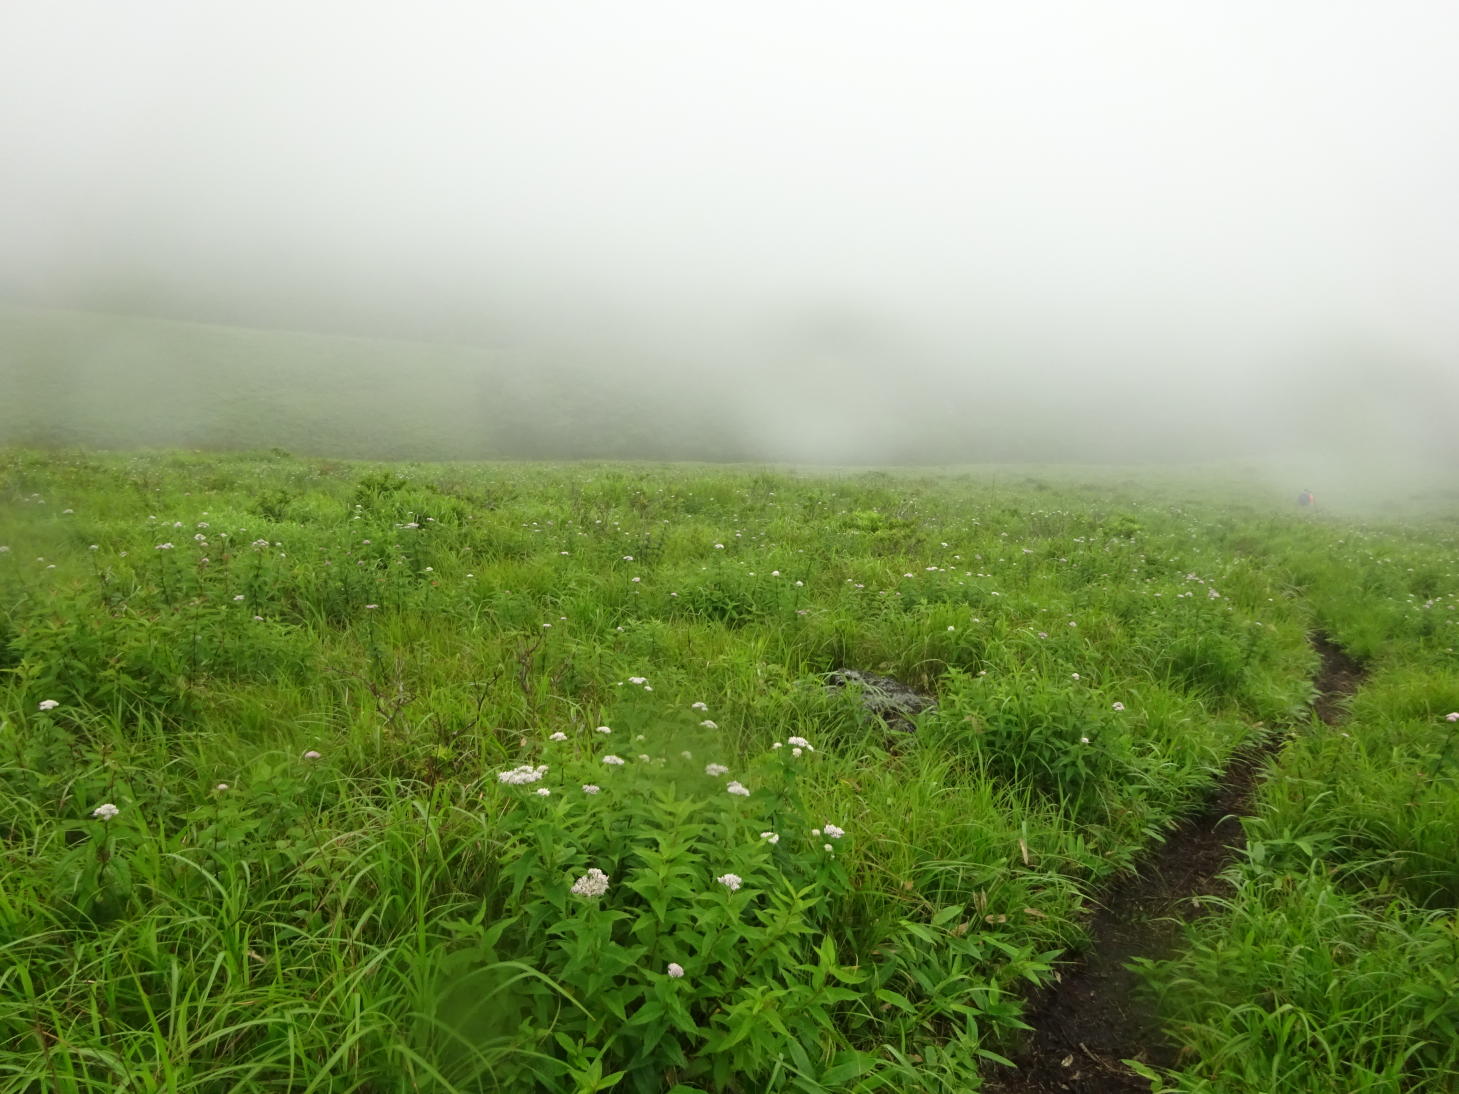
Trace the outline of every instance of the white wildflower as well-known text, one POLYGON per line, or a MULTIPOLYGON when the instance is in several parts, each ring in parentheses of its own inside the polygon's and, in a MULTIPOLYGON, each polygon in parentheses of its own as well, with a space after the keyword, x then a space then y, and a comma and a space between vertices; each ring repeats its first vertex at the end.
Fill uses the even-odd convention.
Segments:
POLYGON ((591 795, 599 793, 601 788, 595 784, 583 784, 582 789, 584 793, 591 795))
POLYGON ((707 705, 703 702, 696 702, 691 705, 691 709, 707 713, 708 709, 707 705))
POLYGON ((613 732, 611 728, 607 726, 597 726, 595 732, 606 735, 610 734, 613 732))
POLYGON ((712 777, 719 777, 728 774, 729 768, 724 765, 716 763, 711 763, 706 765, 705 769, 705 774, 712 777))
POLYGON ((536 789, 535 793, 536 795, 542 797, 550 796, 551 790, 545 787, 536 789))
POLYGON ((567 735, 561 731, 556 731, 550 735, 548 739, 555 742, 562 742, 568 740, 567 735))
POLYGON ((703 728, 718 729, 717 723, 709 719, 705 719, 698 724, 703 728))
POLYGON ((574 895, 589 899, 596 898, 605 894, 609 886, 609 876, 594 866, 588 870, 586 874, 576 880, 569 891, 574 895))
POLYGON ((682 966, 676 963, 670 962, 667 967, 667 975, 671 978, 682 978, 684 975, 684 970, 682 966))
POLYGON ((520 765, 516 768, 498 773, 498 781, 503 784, 514 785, 524 785, 540 781, 548 769, 548 765, 539 765, 535 767, 531 765, 520 765))
POLYGON ((750 796, 751 791, 747 788, 737 781, 732 781, 726 787, 727 792, 733 795, 740 796, 750 796))
POLYGON ((619 766, 624 765, 625 762, 622 758, 615 755, 608 755, 603 757, 602 763, 612 766, 619 766))
POLYGON ((760 832, 760 838, 768 842, 773 845, 780 841, 780 835, 772 831, 760 832))
POLYGON ((844 830, 836 825, 828 823, 824 825, 822 830, 825 836, 830 839, 841 839, 845 834, 844 830))
POLYGON ((110 820, 120 813, 120 809, 114 804, 106 803, 99 806, 92 811, 92 816, 103 821, 110 820))
POLYGON ((308 760, 316 760, 321 758, 321 753, 311 749, 303 753, 303 759, 308 760))
POLYGON ((40 711, 48 711, 54 709, 60 705, 58 701, 52 699, 48 699, 39 702, 38 706, 40 711))
POLYGON ((716 877, 716 881, 724 886, 731 892, 738 891, 742 885, 742 878, 735 874, 731 873, 716 877))

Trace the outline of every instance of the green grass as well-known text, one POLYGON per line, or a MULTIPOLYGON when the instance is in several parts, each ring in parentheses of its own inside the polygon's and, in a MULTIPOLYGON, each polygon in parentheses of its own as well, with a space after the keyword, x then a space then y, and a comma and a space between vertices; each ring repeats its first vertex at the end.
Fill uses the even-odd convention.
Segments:
MULTIPOLYGON (((1452 929, 1452 764, 1428 730, 1453 665, 1447 609, 1453 558, 1432 528, 1303 520, 1257 499, 1087 475, 822 473, 677 465, 367 464, 257 456, 55 454, 10 449, 0 464, 0 829, 5 859, 0 901, 0 1090, 336 1091, 457 1090, 973 1091, 983 1067, 1018 1041, 1022 988, 1048 980, 1060 951, 1079 942, 1091 891, 1128 866, 1244 745, 1271 726, 1305 718, 1315 660, 1305 635, 1319 623, 1363 655, 1390 657, 1405 711, 1387 699, 1354 720, 1349 739, 1316 728, 1288 752, 1294 778, 1322 781, 1329 805, 1302 815, 1324 833, 1260 838, 1265 854, 1189 960, 1259 905, 1326 935, 1333 931, 1281 901, 1318 899, 1280 878, 1308 877, 1375 920, 1348 944, 1386 978, 1371 994, 1394 1025, 1354 1021, 1359 993, 1305 993, 1251 945, 1226 978, 1165 990, 1172 1023, 1210 1061, 1236 1051, 1238 1000, 1288 1000, 1342 1052, 1374 1031, 1374 1072, 1434 1084, 1457 1073, 1439 1038, 1395 1057, 1417 1028, 1402 985, 1430 992, 1435 941, 1452 929), (939 695, 912 731, 887 727, 823 680, 840 666, 886 673, 939 695), (611 878, 601 897, 570 892, 592 867, 611 878), (1380 788, 1376 773, 1394 756, 1409 781, 1380 788), (547 770, 519 786, 499 779, 520 764, 547 770)), ((1297 832, 1274 781, 1259 825, 1297 832)), ((1184 965, 1158 973, 1171 986, 1193 979, 1184 965)))
POLYGON ((1232 874, 1236 889, 1221 914, 1193 925, 1185 953, 1150 972, 1176 1038, 1196 1063, 1169 1080, 1168 1090, 1185 1092, 1348 1091, 1376 1092, 1449 1091, 1459 1082, 1459 849, 1458 720, 1459 686, 1454 648, 1459 604, 1453 593, 1456 561, 1446 520, 1426 526, 1338 527, 1320 550, 1314 543, 1290 554, 1291 573, 1319 620, 1341 645, 1367 659, 1370 673, 1339 726, 1309 725, 1283 749, 1247 829, 1250 847, 1232 874))

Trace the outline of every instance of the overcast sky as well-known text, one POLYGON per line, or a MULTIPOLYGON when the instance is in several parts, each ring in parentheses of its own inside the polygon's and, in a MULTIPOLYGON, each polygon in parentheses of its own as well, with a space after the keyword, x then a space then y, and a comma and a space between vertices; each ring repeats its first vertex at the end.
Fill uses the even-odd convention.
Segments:
POLYGON ((925 380, 1008 382, 1012 371, 1044 388, 1106 377, 1114 390, 1204 395, 1228 408, 1312 383, 1326 365, 1400 370, 1430 396, 1452 392, 1459 346, 1459 6, 1449 2, 1022 3, 758 2, 512 2, 7 0, 0 9, 0 294, 13 301, 126 309, 213 321, 554 347, 591 369, 594 345, 631 349, 686 370, 785 370, 809 382, 904 369, 925 380))

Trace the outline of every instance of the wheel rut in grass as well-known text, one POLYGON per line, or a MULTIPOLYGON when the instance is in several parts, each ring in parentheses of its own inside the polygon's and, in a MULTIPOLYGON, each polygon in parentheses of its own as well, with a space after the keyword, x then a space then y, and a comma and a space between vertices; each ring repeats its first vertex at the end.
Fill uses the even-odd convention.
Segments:
MULTIPOLYGON (((1105 893, 1090 926, 1090 942, 1078 961, 1062 971, 1061 979, 1033 1000, 1027 1020, 1033 1028, 1024 1050, 1014 1058, 1018 1068, 991 1075, 984 1090, 998 1094, 1149 1094, 1150 1083, 1121 1062, 1130 1058, 1159 1068, 1176 1066, 1176 1053, 1160 1036, 1157 1017, 1139 990, 1139 977, 1127 967, 1133 959, 1168 957, 1178 940, 1180 924, 1204 913, 1204 898, 1221 892, 1219 877, 1245 846, 1239 817, 1247 812, 1267 761, 1280 749, 1284 735, 1276 733, 1233 758, 1216 788, 1138 866, 1135 874, 1105 893)), ((1343 700, 1355 690, 1364 675, 1361 667, 1320 633, 1310 639, 1322 662, 1315 679, 1314 711, 1329 725, 1341 717, 1343 700)))

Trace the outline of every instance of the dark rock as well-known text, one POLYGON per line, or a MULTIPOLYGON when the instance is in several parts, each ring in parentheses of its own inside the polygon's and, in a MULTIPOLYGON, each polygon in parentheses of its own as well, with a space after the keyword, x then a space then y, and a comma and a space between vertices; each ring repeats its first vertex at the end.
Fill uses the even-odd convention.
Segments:
POLYGON ((827 675, 827 687, 833 689, 840 689, 850 686, 856 689, 857 697, 865 710, 891 723, 904 723, 910 728, 911 719, 917 715, 935 708, 935 698, 893 678, 851 669, 837 669, 827 675))

